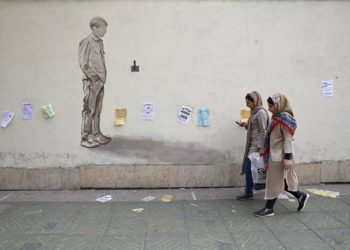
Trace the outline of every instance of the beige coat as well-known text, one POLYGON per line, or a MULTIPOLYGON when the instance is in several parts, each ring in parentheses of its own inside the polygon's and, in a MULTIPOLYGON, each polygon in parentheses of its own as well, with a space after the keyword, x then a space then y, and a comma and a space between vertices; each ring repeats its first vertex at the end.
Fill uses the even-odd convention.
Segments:
POLYGON ((283 162, 285 153, 293 153, 293 159, 294 157, 294 152, 292 148, 292 144, 293 138, 289 132, 281 125, 279 125, 275 128, 274 128, 270 135, 269 161, 269 165, 267 173, 266 186, 265 195, 265 199, 273 199, 278 197, 284 190, 284 179, 286 179, 288 187, 290 191, 297 191, 298 185, 298 179, 293 165, 290 169, 285 171, 283 162))

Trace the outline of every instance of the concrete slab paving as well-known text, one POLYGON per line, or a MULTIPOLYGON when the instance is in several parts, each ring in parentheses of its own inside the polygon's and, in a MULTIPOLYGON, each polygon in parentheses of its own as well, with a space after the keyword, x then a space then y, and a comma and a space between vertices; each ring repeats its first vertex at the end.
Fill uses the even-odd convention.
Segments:
MULTIPOLYGON (((12 250, 71 249, 81 249, 162 250, 194 250, 269 249, 350 249, 350 184, 312 186, 315 188, 340 192, 340 198, 330 198, 312 194, 303 212, 296 212, 298 202, 294 199, 279 199, 275 206, 275 217, 255 218, 252 213, 264 206, 263 191, 256 192, 253 201, 238 201, 234 198, 242 192, 242 188, 165 189, 137 190, 89 190, 67 191, 0 191, 0 249, 12 250), (105 195, 111 195, 112 200, 104 203, 95 200, 105 195), (160 201, 164 195, 173 195, 170 202, 160 201), (141 200, 148 196, 154 196, 154 200, 147 202, 141 200)), ((302 189, 311 188, 305 185, 302 189)))

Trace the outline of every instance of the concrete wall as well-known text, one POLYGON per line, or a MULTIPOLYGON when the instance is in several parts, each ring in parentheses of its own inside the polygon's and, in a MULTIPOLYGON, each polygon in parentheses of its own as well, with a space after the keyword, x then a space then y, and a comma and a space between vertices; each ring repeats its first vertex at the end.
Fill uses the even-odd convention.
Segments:
MULTIPOLYGON (((297 156, 297 163, 312 166, 314 162, 334 164, 345 164, 343 175, 334 181, 350 181, 349 166, 345 163, 349 160, 350 118, 345 114, 350 107, 347 97, 349 92, 350 32, 346 24, 350 23, 350 1, 147 1, 0 1, 0 46, 0 111, 13 111, 17 114, 9 127, 0 130, 0 171, 41 169, 62 177, 61 168, 70 171, 87 171, 85 167, 111 166, 115 169, 140 167, 147 175, 147 166, 163 166, 168 169, 184 166, 180 179, 198 166, 207 166, 212 169, 235 169, 232 174, 236 175, 241 161, 246 132, 232 123, 239 118, 239 110, 244 107, 244 95, 251 90, 258 90, 265 99, 274 92, 284 92, 292 102, 298 124, 295 145, 297 156), (104 40, 108 73, 101 120, 102 131, 114 138, 110 144, 94 149, 87 149, 80 146, 80 133, 82 102, 81 72, 78 65, 77 52, 79 41, 90 33, 89 22, 92 16, 103 16, 109 23, 104 40), (205 107, 211 108, 210 128, 196 127, 196 109, 205 107), (190 105, 195 112, 189 125, 182 125, 177 122, 177 113, 180 105, 190 105), (142 121, 141 116, 141 104, 145 101, 155 102, 156 121, 142 121), (114 108, 128 107, 128 117, 125 127, 114 127, 114 108), (20 120, 20 105, 23 101, 34 104, 34 119, 30 121, 20 120), (322 97, 321 80, 334 79, 334 97, 322 97), (46 121, 41 111, 41 106, 49 103, 53 105, 57 116, 46 121), (134 59, 142 70, 138 73, 129 72, 134 59)), ((234 177, 227 180, 208 182, 202 185, 195 181, 193 185, 202 186, 239 185, 242 179, 234 177)), ((62 183, 61 188, 75 188, 81 185, 80 179, 72 187, 62 183)), ((164 183, 156 170, 156 183, 164 183)), ((136 180, 132 178, 128 185, 133 186, 136 180)), ((220 174, 229 173, 219 170, 220 174)))

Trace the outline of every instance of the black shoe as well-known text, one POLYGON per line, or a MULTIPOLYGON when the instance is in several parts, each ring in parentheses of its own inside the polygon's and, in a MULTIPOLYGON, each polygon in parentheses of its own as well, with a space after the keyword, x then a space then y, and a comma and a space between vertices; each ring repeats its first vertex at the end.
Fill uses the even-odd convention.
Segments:
POLYGON ((242 200, 240 201, 247 200, 252 200, 253 198, 253 194, 251 193, 245 193, 244 195, 238 196, 235 198, 238 200, 242 200))
POLYGON ((310 196, 309 194, 305 193, 298 199, 299 205, 297 209, 299 211, 301 211, 305 206, 310 196))
POLYGON ((264 208, 254 213, 255 216, 258 217, 262 217, 273 216, 274 214, 274 210, 272 209, 264 208))

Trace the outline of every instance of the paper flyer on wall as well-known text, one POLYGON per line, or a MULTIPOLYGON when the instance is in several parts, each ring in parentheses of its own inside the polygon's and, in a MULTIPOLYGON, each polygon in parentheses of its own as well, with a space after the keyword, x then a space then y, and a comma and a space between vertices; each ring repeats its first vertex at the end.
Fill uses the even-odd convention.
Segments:
POLYGON ((33 117, 33 108, 32 104, 28 103, 22 103, 21 108, 21 116, 23 120, 31 120, 33 117))
POLYGON ((115 109, 115 126, 121 126, 125 124, 125 122, 127 114, 127 109, 125 108, 121 108, 119 109, 115 109))
POLYGON ((5 111, 4 113, 3 111, 2 120, 1 127, 6 128, 11 122, 15 114, 16 113, 12 112, 5 111))
POLYGON ((154 104, 155 103, 145 102, 143 103, 142 104, 142 119, 145 120, 153 120, 155 119, 154 104))
POLYGON ((334 84, 333 80, 322 80, 322 93, 324 97, 333 96, 334 92, 334 84))
POLYGON ((191 108, 187 106, 181 106, 180 110, 178 114, 179 118, 179 122, 182 124, 188 124, 192 113, 192 108, 191 108))
POLYGON ((55 113, 53 109, 52 104, 46 104, 48 105, 44 105, 42 108, 43 111, 46 119, 51 118, 55 116, 55 113))
POLYGON ((201 108, 203 109, 198 109, 198 120, 197 125, 200 126, 205 126, 205 127, 209 126, 209 116, 210 112, 208 108, 201 108))

